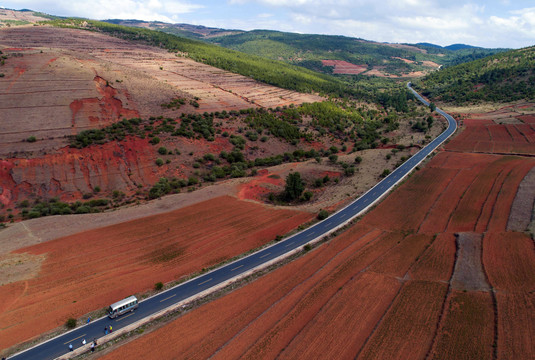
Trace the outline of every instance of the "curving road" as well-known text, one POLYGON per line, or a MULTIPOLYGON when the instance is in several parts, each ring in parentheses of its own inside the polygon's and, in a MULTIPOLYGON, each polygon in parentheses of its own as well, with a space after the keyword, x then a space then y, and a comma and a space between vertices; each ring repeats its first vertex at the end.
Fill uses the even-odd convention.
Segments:
MULTIPOLYGON (((221 287, 227 282, 244 275, 258 267, 275 261, 280 257, 298 251, 306 244, 320 239, 343 226, 351 220, 363 213, 402 180, 433 151, 455 132, 457 126, 455 120, 437 107, 436 111, 446 118, 449 127, 431 142, 363 195, 341 210, 313 226, 290 237, 245 257, 202 275, 140 302, 139 308, 133 312, 113 320, 103 317, 83 326, 49 340, 27 350, 14 355, 8 359, 53 359, 66 354, 70 343, 76 349, 82 346, 81 342, 84 338, 89 342, 94 338, 98 339, 104 335, 103 327, 112 325, 115 331, 162 311, 202 292, 212 288, 221 287)), ((407 86, 421 102, 428 107, 429 103, 413 90, 410 81, 407 86)))

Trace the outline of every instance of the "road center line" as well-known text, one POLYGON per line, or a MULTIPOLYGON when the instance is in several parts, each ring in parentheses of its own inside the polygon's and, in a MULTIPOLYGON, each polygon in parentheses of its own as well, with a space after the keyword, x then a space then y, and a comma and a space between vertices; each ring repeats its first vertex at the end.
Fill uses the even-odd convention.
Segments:
POLYGON ((202 285, 212 280, 212 278, 209 279, 203 282, 198 284, 198 286, 202 285))
POLYGON ((284 246, 287 247, 291 246, 294 242, 291 242, 287 244, 284 246))
POLYGON ((233 271, 240 268, 244 266, 243 264, 241 265, 240 265, 230 270, 233 271))
POLYGON ((65 345, 69 343, 73 343, 72 342, 85 336, 87 335, 85 334, 82 335, 78 337, 68 341, 63 344, 65 345))
POLYGON ((114 321, 118 322, 123 320, 135 314, 134 313, 135 312, 130 313, 129 315, 123 316, 120 318, 114 321))
POLYGON ((259 257, 262 258, 267 257, 267 256, 271 254, 272 253, 267 253, 259 257))
POLYGON ((165 301, 177 295, 175 294, 173 295, 172 295, 160 301, 161 302, 165 301))

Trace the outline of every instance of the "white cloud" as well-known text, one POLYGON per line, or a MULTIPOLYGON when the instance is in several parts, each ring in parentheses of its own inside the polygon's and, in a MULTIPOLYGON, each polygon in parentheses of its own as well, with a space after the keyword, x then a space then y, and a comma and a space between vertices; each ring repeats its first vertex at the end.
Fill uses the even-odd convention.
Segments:
POLYGON ((2 5, 11 8, 27 8, 48 12, 55 15, 87 17, 98 19, 121 18, 190 23, 211 26, 248 30, 260 28, 294 32, 344 35, 385 42, 431 42, 443 45, 460 42, 487 47, 521 47, 535 44, 535 11, 532 0, 503 0, 488 2, 481 0, 255 0, 96 0, 2 0, 2 5))

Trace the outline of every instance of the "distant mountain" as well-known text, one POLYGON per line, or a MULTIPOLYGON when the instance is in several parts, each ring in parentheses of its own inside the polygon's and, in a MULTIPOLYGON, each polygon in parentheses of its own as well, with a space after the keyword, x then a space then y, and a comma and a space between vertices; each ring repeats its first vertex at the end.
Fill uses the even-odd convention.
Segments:
POLYGON ((448 50, 453 51, 469 49, 484 49, 484 48, 463 44, 453 44, 445 47, 431 43, 421 42, 414 45, 424 48, 435 48, 443 50, 448 50))
POLYGON ((240 33, 244 32, 240 30, 228 30, 219 28, 207 27, 200 25, 182 24, 184 23, 174 24, 156 21, 129 20, 119 19, 110 19, 103 21, 110 23, 124 26, 145 28, 164 32, 192 39, 202 39, 218 36, 220 36, 240 33))
POLYGON ((436 100, 460 104, 475 102, 507 102, 521 100, 535 100, 535 52, 535 46, 522 49, 503 52, 477 60, 443 69, 414 82, 415 86, 419 88, 424 95, 436 100))
POLYGON ((483 48, 464 44, 463 44, 451 44, 453 45, 446 46, 445 49, 451 50, 453 51, 469 49, 481 49, 483 48))

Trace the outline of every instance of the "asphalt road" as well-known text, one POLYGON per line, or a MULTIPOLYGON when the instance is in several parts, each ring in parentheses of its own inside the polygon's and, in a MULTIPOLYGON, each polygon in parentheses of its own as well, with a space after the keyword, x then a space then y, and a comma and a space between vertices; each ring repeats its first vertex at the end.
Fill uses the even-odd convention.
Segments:
MULTIPOLYGON (((326 219, 301 232, 250 255, 193 279, 152 297, 141 301, 138 309, 113 320, 106 317, 95 320, 85 325, 40 344, 23 352, 16 354, 8 359, 53 359, 65 354, 69 351, 68 347, 71 343, 74 349, 79 348, 83 339, 89 342, 104 336, 104 328, 111 325, 115 331, 151 315, 181 301, 237 276, 286 253, 301 247, 313 240, 320 238, 343 226, 352 219, 364 212, 390 190, 405 177, 422 161, 442 143, 456 131, 456 121, 450 116, 438 108, 435 110, 447 119, 449 126, 445 131, 363 195, 341 210, 333 214, 326 219)), ((430 105, 423 98, 412 89, 409 82, 407 86, 424 105, 430 105)))

